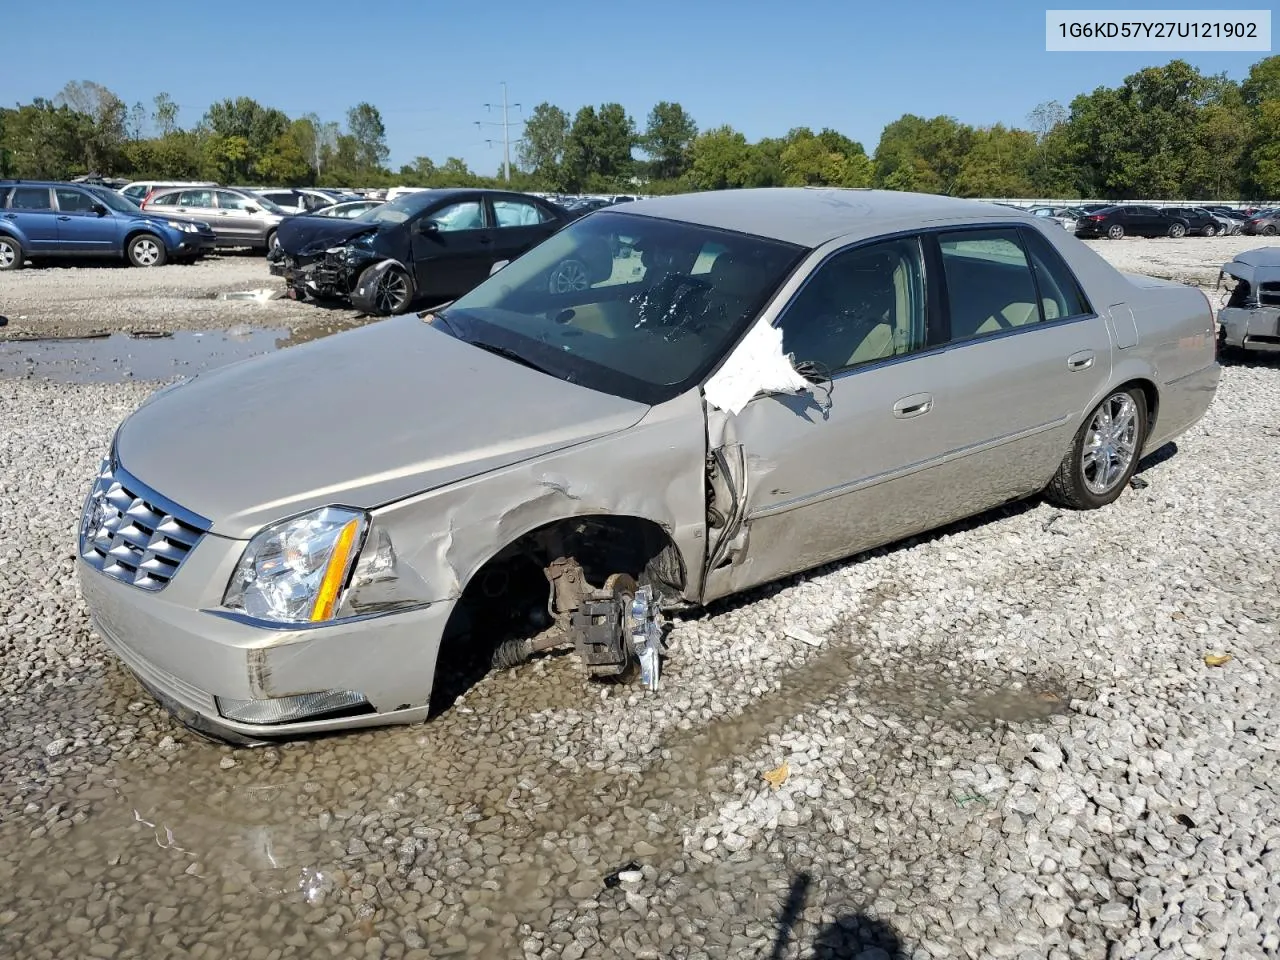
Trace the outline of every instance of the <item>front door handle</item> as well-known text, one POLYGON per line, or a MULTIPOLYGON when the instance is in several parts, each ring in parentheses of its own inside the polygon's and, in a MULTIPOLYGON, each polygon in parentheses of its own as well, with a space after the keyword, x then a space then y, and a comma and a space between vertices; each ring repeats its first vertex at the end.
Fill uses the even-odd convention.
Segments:
POLYGON ((934 397, 926 392, 899 399, 894 405, 893 410, 895 418, 904 419, 922 415, 927 413, 932 409, 934 397))
POLYGON ((1092 366, 1096 358, 1096 354, 1092 351, 1087 350, 1076 353, 1069 357, 1067 361, 1068 369, 1074 371, 1080 371, 1088 369, 1092 366))
POLYGON ((72 217, 65 215, 61 215, 56 218, 60 221, 70 221, 72 217))

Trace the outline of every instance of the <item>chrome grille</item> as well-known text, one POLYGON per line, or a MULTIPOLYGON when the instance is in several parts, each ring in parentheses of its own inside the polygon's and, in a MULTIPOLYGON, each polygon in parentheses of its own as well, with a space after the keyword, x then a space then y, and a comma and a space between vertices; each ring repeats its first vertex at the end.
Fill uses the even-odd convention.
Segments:
POLYGON ((108 576, 152 592, 162 590, 176 574, 186 557, 210 526, 209 521, 177 506, 143 485, 120 467, 108 460, 103 462, 83 510, 79 541, 80 557, 108 576))

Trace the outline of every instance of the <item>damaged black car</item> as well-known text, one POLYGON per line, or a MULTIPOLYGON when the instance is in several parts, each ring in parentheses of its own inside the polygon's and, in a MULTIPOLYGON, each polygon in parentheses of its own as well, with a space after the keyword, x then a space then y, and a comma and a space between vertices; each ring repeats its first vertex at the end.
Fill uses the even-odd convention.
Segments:
MULTIPOLYGON (((284 277, 290 298, 346 301, 362 312, 380 315, 403 313, 414 304, 430 305, 455 299, 479 284, 503 261, 513 260, 575 219, 575 215, 541 198, 527 194, 477 189, 429 189, 407 194, 349 220, 305 215, 287 218, 277 230, 278 245, 269 256, 271 274, 284 277)), ((575 264, 566 265, 563 283, 586 286, 602 278, 592 275, 610 265, 575 264)))

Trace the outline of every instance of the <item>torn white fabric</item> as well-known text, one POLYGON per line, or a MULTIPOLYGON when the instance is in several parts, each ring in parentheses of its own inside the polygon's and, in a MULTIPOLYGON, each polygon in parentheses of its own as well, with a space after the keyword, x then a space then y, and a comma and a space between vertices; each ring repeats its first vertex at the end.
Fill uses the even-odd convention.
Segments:
POLYGON ((794 368, 789 358, 782 350, 782 330, 767 324, 758 324, 742 341, 726 363, 705 385, 704 392, 707 402, 717 408, 737 415, 760 391, 796 393, 807 388, 809 384, 794 368))

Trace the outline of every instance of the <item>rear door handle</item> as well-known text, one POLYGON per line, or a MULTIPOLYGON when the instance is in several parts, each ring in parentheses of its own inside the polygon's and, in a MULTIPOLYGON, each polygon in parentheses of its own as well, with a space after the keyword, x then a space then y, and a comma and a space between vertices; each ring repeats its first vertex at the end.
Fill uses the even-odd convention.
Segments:
POLYGON ((1073 371, 1081 371, 1090 368, 1093 364, 1096 358, 1096 354, 1092 351, 1082 351, 1069 357, 1067 361, 1068 368, 1073 371))
POLYGON ((65 215, 61 215, 56 218, 60 221, 70 221, 72 217, 65 215))
POLYGON ((894 417, 904 419, 922 415, 927 413, 932 409, 934 397, 927 393, 922 393, 903 398, 897 401, 893 407, 894 417))

